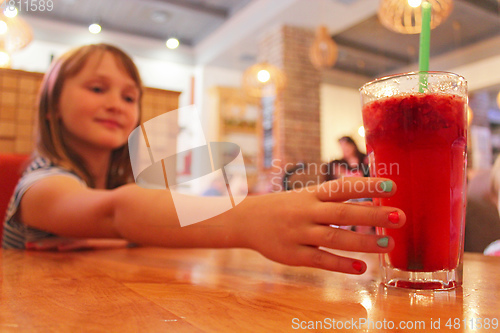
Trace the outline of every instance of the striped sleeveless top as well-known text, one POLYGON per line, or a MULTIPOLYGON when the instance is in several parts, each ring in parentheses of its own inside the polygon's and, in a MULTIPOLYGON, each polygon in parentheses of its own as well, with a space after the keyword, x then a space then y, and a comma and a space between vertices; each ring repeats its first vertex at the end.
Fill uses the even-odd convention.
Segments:
POLYGON ((52 176, 68 176, 76 179, 86 186, 85 182, 74 173, 53 164, 49 159, 41 157, 37 157, 32 162, 25 170, 16 187, 10 201, 6 214, 3 227, 3 234, 2 247, 5 249, 25 249, 25 242, 32 242, 49 237, 54 237, 54 234, 28 226, 19 221, 17 212, 23 195, 34 183, 44 178, 52 176))

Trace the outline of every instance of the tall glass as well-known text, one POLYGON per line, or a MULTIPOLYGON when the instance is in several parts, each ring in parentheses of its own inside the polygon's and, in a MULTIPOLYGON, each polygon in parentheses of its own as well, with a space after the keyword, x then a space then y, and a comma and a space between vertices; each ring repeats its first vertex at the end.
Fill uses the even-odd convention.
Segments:
POLYGON ((465 218, 467 118, 467 84, 464 78, 456 74, 444 72, 413 72, 381 78, 365 84, 360 90, 363 104, 362 111, 371 176, 390 178, 397 184, 397 191, 393 197, 377 201, 380 205, 397 207, 405 212, 408 222, 400 229, 378 229, 377 234, 393 236, 396 246, 390 253, 381 255, 382 281, 385 285, 405 288, 443 290, 454 288, 462 284, 462 264, 465 218))

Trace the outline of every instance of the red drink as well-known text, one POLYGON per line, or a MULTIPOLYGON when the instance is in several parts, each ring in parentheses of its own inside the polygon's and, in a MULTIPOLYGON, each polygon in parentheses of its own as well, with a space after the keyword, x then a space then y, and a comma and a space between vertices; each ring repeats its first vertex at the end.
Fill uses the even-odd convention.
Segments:
POLYGON ((366 103, 363 107, 363 119, 366 133, 367 151, 370 157, 370 165, 372 176, 390 178, 397 184, 398 190, 393 197, 380 200, 382 205, 401 208, 407 216, 407 223, 400 229, 385 229, 378 232, 392 236, 395 241, 395 248, 388 256, 388 266, 404 271, 419 272, 428 272, 456 269, 460 262, 463 245, 464 208, 466 139, 466 99, 460 95, 437 93, 418 93, 412 92, 382 98, 366 103))

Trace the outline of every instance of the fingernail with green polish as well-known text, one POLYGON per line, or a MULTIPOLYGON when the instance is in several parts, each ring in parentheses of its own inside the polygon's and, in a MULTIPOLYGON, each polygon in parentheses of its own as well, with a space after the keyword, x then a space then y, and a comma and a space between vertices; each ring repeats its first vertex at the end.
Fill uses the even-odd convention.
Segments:
POLYGON ((393 187, 393 182, 389 180, 390 181, 384 181, 380 183, 380 188, 381 186, 382 191, 387 192, 391 192, 393 187))
POLYGON ((384 248, 388 247, 389 239, 388 237, 382 237, 377 240, 377 245, 384 248))

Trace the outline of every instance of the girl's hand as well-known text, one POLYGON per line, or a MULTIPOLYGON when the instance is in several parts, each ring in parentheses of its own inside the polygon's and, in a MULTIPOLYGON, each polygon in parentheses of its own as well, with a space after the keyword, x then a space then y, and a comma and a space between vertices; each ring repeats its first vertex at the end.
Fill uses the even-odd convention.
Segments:
POLYGON ((26 249, 30 250, 47 251, 72 251, 79 250, 102 249, 123 248, 129 246, 129 242, 122 239, 86 239, 55 237, 51 237, 32 242, 27 242, 25 245, 26 249))
POLYGON ((263 196, 249 197, 245 200, 250 206, 248 212, 252 212, 243 218, 244 222, 238 225, 242 242, 272 260, 290 265, 315 267, 328 270, 361 275, 366 269, 366 264, 360 260, 339 256, 320 249, 320 247, 357 252, 384 253, 389 252, 394 248, 394 240, 387 236, 363 234, 331 226, 355 225, 360 226, 374 226, 388 228, 399 228, 406 222, 405 214, 399 209, 390 207, 349 204, 343 201, 355 198, 382 197, 390 197, 396 192, 396 184, 388 179, 348 177, 324 183, 320 185, 289 192, 282 192, 263 196))

